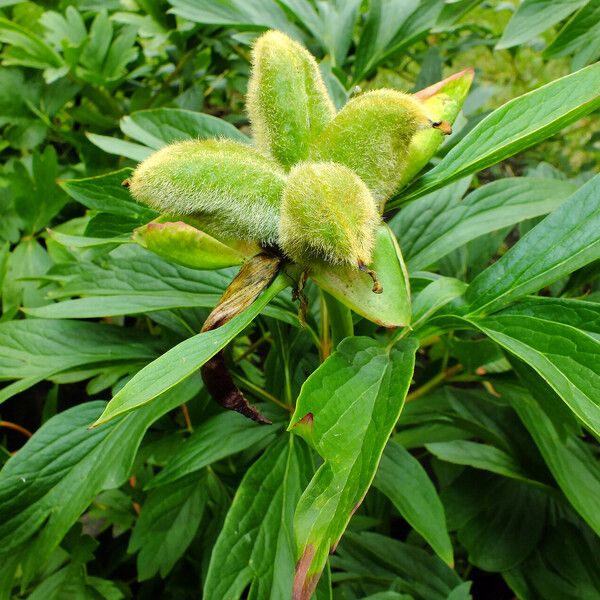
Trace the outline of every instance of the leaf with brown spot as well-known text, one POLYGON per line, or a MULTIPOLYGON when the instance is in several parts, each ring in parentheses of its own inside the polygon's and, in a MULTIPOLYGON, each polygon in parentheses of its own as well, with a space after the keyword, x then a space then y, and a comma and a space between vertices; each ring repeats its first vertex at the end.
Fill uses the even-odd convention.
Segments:
POLYGON ((385 445, 402 409, 404 399, 412 378, 417 342, 409 338, 391 349, 365 336, 344 339, 335 352, 303 385, 289 429, 306 440, 325 460, 304 492, 297 506, 294 525, 298 559, 294 584, 294 600, 309 600, 327 560, 330 550, 334 549, 344 532, 353 513, 361 503, 373 480, 385 445))

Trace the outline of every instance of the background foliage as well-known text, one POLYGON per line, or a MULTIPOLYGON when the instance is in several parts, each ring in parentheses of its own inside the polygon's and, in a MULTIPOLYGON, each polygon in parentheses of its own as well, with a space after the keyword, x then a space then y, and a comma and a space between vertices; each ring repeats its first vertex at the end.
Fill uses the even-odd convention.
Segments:
MULTIPOLYGON (((299 437, 285 432, 296 399, 301 410, 307 394, 299 389, 338 343, 329 334, 327 309, 313 287, 307 328, 300 330, 289 292, 264 298, 249 312, 214 334, 215 344, 225 346, 236 382, 275 423, 265 428, 216 408, 193 373, 209 356, 195 336, 236 269, 200 271, 171 264, 131 242, 131 232, 157 215, 132 201, 121 183, 135 163, 170 141, 191 137, 242 137, 249 130, 243 109, 252 40, 265 28, 278 28, 303 41, 319 59, 329 90, 339 107, 358 87, 418 90, 470 65, 476 68, 476 82, 455 129, 430 171, 394 202, 389 223, 398 238, 411 273, 414 336, 400 343, 383 367, 376 353, 396 334, 356 319, 353 337, 312 376, 329 382, 328 400, 346 380, 366 381, 390 368, 397 386, 356 407, 354 418, 368 420, 391 404, 403 382, 412 386, 371 488, 328 565, 316 597, 352 599, 599 598, 599 450, 600 228, 598 164, 600 141, 598 127, 600 4, 597 0, 504 2, 473 0, 205 0, 71 0, 35 2, 0 1, 0 153, 0 279, 2 306, 0 329, 0 450, 0 598, 190 598, 237 598, 250 586, 249 598, 287 598, 295 561, 290 522, 318 458, 299 437), (120 416, 91 431, 87 429, 115 395, 120 416), (554 83, 493 113, 483 136, 478 124, 506 102, 549 82, 554 83), (420 343, 413 379, 398 366, 415 348, 420 343), (341 368, 352 369, 347 379, 335 380, 341 368)), ((376 443, 366 437, 346 454, 369 453, 376 443)), ((326 465, 336 463, 329 447, 317 448, 326 465)), ((332 408, 343 413, 345 396, 332 408)))

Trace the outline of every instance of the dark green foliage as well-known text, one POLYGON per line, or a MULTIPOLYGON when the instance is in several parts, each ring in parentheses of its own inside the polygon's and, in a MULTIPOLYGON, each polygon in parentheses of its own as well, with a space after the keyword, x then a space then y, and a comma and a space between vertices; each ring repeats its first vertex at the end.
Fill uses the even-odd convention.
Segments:
POLYGON ((600 463, 600 177, 597 173, 600 77, 600 2, 524 0, 515 11, 505 2, 422 0, 49 0, 9 1, 0 2, 0 467, 0 599, 135 598, 234 600, 417 600, 600 600, 600 463), (302 267, 287 265, 250 307, 220 328, 199 332, 242 262, 259 251, 256 241, 279 243, 285 228, 287 251, 302 267), (406 97, 460 71, 462 96, 471 81, 471 65, 476 75, 463 110, 440 95, 429 107, 451 111, 455 133, 445 141, 424 121, 404 122, 406 97), (234 382, 273 424, 260 425, 219 407, 205 391, 198 370, 220 351, 234 382), (122 184, 142 162, 172 156, 177 157, 134 189, 140 204, 122 184), (254 43, 269 28, 285 33, 266 35, 253 56, 261 69, 249 88, 255 143, 245 107, 254 43), (369 275, 355 267, 369 259, 385 291, 373 295, 369 275), (328 189, 318 173, 309 181, 296 175, 318 164, 331 171, 328 189), (296 187, 288 221, 279 213, 288 181, 296 187), (368 234, 347 228, 357 205, 368 234), (202 165, 189 149, 209 150, 219 158, 202 165), (319 254, 336 255, 337 269, 325 269, 319 254), (311 279, 291 298, 304 269, 311 279), (209 196, 213 212, 193 209, 209 196), (316 257, 312 227, 321 227, 316 257))

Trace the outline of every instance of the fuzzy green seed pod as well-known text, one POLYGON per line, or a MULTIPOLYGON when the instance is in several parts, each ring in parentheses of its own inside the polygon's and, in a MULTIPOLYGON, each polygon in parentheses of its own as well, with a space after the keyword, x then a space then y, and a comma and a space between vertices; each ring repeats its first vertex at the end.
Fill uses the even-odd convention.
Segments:
POLYGON ((335 108, 328 94, 315 59, 306 49, 283 33, 276 31, 268 31, 256 41, 253 52, 251 77, 248 85, 247 107, 257 147, 274 158, 287 168, 299 161, 307 158, 310 144, 331 120, 335 114, 335 108))
POLYGON ((294 261, 302 265, 350 265, 363 268, 371 262, 376 228, 380 220, 373 198, 364 182, 347 167, 331 162, 312 163, 304 162, 296 166, 290 173, 282 201, 280 221, 280 247, 294 261))
MULTIPOLYGON (((453 124, 466 98, 474 77, 474 69, 466 69, 416 93, 415 97, 422 101, 426 112, 433 121, 444 121, 453 124)), ((407 165, 400 179, 398 189, 402 188, 414 178, 429 161, 443 141, 443 133, 434 129, 425 129, 417 133, 411 142, 408 153, 407 165)))
POLYGON ((277 239, 278 215, 286 177, 281 167, 251 147, 229 140, 191 140, 172 144, 161 149, 150 156, 136 168, 129 181, 129 188, 134 198, 161 212, 179 215, 199 215, 212 231, 218 232, 220 236, 244 240, 256 240, 266 243, 275 243, 277 239))
POLYGON ((418 131, 432 127, 432 123, 423 108, 423 104, 411 96, 394 90, 382 89, 362 94, 351 100, 325 129, 314 145, 310 155, 312 160, 330 160, 349 166, 368 185, 381 211, 387 200, 397 188, 403 171, 406 165, 407 151, 412 139, 418 131))

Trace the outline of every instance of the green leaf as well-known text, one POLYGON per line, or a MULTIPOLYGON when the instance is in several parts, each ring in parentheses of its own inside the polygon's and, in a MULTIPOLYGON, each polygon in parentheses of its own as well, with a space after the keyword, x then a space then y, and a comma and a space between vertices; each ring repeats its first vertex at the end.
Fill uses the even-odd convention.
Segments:
POLYGON ((517 568, 503 573, 505 579, 519 597, 526 598, 542 598, 546 600, 577 600, 585 598, 596 599, 600 586, 600 560, 600 544, 598 538, 589 531, 562 518, 553 529, 548 528, 541 543, 526 561, 517 568))
POLYGON ((26 314, 45 319, 66 319, 70 318, 79 319, 141 314, 151 312, 181 308, 194 308, 198 307, 211 308, 215 306, 220 298, 219 294, 199 294, 180 292, 169 294, 146 294, 98 296, 87 297, 50 304, 37 308, 31 308, 25 309, 26 314))
POLYGON ((426 445, 427 450, 440 459, 455 464, 469 466, 522 481, 530 481, 512 456, 493 446, 465 440, 455 440, 450 442, 431 443, 426 445))
POLYGON ((86 261, 55 266, 47 277, 52 281, 57 283, 58 287, 47 293, 49 297, 61 299, 78 295, 87 296, 137 296, 173 296, 181 292, 190 294, 220 296, 235 274, 236 269, 230 269, 215 271, 201 271, 180 266, 166 261, 135 244, 121 245, 107 255, 101 257, 94 262, 86 261))
POLYGON ((415 330, 427 321, 430 317, 447 304, 461 297, 468 287, 466 283, 457 279, 446 277, 440 277, 432 282, 417 295, 413 303, 413 314, 411 327, 415 330))
POLYGON ((143 145, 113 137, 90 133, 86 133, 86 137, 96 146, 108 153, 132 159, 138 162, 143 160, 149 156, 153 151, 153 149, 143 145))
POLYGON ((272 598, 290 598, 294 573, 293 511, 303 488, 309 479, 312 468, 310 456, 302 442, 286 435, 266 450, 262 457, 253 464, 245 475, 237 491, 212 554, 203 595, 206 600, 239 600, 250 583, 250 597, 256 600, 268 600, 272 598))
POLYGON ((447 528, 443 506, 437 494, 436 490, 427 473, 416 458, 396 442, 389 441, 385 449, 373 485, 388 497, 400 513, 407 521, 430 545, 440 557, 449 565, 453 566, 453 551, 451 542, 447 532, 447 528))
POLYGON ((366 78, 376 67, 387 59, 399 54, 411 45, 425 36, 434 25, 444 5, 436 0, 405 0, 401 2, 391 2, 383 0, 376 0, 369 3, 369 11, 357 51, 354 81, 359 82, 366 78))
POLYGON ((165 486, 158 490, 149 494, 142 506, 140 515, 132 532, 128 548, 129 553, 139 552, 137 559, 138 580, 143 581, 151 578, 158 574, 164 579, 183 555, 195 536, 203 516, 207 502, 205 474, 196 474, 178 481, 176 485, 165 486))
POLYGON ((19 161, 14 164, 14 172, 11 178, 11 188, 17 212, 24 219, 24 228, 27 233, 33 234, 42 229, 54 218, 67 202, 68 198, 56 183, 58 175, 58 165, 57 154, 53 147, 48 146, 43 153, 34 151, 29 165, 24 161, 19 161))
POLYGON ((37 382, 74 369, 94 365, 136 364, 152 360, 165 346, 147 334, 133 329, 94 323, 71 321, 47 321, 40 318, 0 323, 0 380, 8 380, 15 379, 19 381, 0 390, 0 402, 37 382))
POLYGON ((401 210, 391 221, 390 226, 399 238, 410 271, 425 269, 455 249, 483 235, 534 217, 550 213, 559 207, 576 189, 575 185, 566 181, 528 177, 517 177, 498 180, 480 187, 461 200, 461 196, 469 181, 462 180, 426 196, 401 210))
POLYGON ((41 568, 67 532, 100 491, 119 487, 129 476, 134 457, 143 435, 150 424, 167 412, 196 395, 201 387, 199 381, 192 380, 163 396, 151 405, 135 413, 116 420, 105 427, 90 431, 87 426, 98 416, 105 402, 86 402, 59 414, 45 423, 18 453, 8 462, 0 473, 0 554, 10 554, 30 539, 32 544, 28 548, 24 567, 27 579, 41 568))
POLYGON ((510 20, 495 48, 500 49, 512 47, 531 40, 543 32, 562 20, 585 4, 589 0, 524 0, 510 20))
POLYGON ((175 482, 180 478, 195 472, 213 463, 251 447, 271 441, 275 434, 275 427, 265 427, 247 419, 242 419, 235 412, 227 411, 210 418, 195 429, 194 433, 185 441, 157 476, 151 480, 147 487, 151 489, 175 482))
POLYGON ((315 282, 328 293, 360 315, 380 325, 387 327, 406 325, 410 322, 410 293, 408 276, 398 244, 388 225, 381 225, 378 230, 371 268, 376 272, 383 289, 381 294, 372 293, 372 282, 367 274, 353 268, 334 268, 324 269, 311 275, 315 282))
POLYGON ((545 461, 561 489, 572 505, 594 531, 600 536, 600 516, 597 505, 597 500, 600 495, 600 466, 589 445, 573 434, 563 435, 555 426, 538 401, 525 390, 515 386, 501 385, 500 388, 503 398, 507 399, 533 438, 545 461))
POLYGON ((166 108, 160 108, 135 112, 121 119, 120 126, 123 133, 140 143, 153 149, 158 149, 172 142, 189 139, 227 138, 246 143, 250 143, 250 139, 228 122, 210 115, 182 109, 166 108))
POLYGON ((538 290, 600 257, 600 207, 597 200, 600 189, 600 174, 581 187, 558 209, 526 234, 500 259, 474 279, 466 293, 466 298, 470 305, 469 309, 472 314, 490 313, 501 308, 517 298, 538 290))
POLYGON ((596 339, 600 339, 600 303, 576 299, 544 297, 539 296, 525 299, 504 310, 501 314, 520 315, 527 316, 568 325, 587 333, 596 339))
POLYGON ((5 66, 18 65, 40 69, 60 69, 64 64, 61 57, 49 46, 33 33, 27 29, 5 18, 0 18, 0 41, 8 46, 3 50, 2 61, 5 66))
POLYGON ((4 313, 9 313, 21 307, 31 307, 42 306, 48 302, 46 298, 45 291, 40 289, 38 283, 28 279, 43 276, 53 264, 46 250, 34 239, 27 239, 22 241, 9 253, 6 263, 6 274, 2 286, 2 308, 4 313))
POLYGON ((289 285, 289 278, 282 273, 248 309, 224 325, 216 329, 198 334, 177 345, 138 372, 112 399, 101 416, 93 425, 97 426, 104 423, 119 415, 136 409, 150 402, 159 395, 175 386, 195 373, 200 367, 225 346, 246 327, 279 292, 289 285))
POLYGON ((600 0, 589 0, 565 25, 544 52, 544 57, 555 58, 577 53, 584 57, 584 64, 594 61, 600 52, 600 0))
POLYGON ((568 125, 600 107, 600 91, 597 83, 600 77, 600 62, 555 80, 537 89, 508 102, 481 121, 451 149, 441 162, 419 179, 415 185, 387 204, 386 208, 391 209, 466 176, 493 165, 553 135, 568 125))
POLYGON ((477 477, 474 491, 480 512, 458 529, 458 539, 468 552, 469 562, 487 571, 503 571, 517 566, 529 555, 539 542, 546 526, 546 497, 539 489, 513 480, 507 479, 485 481, 481 477, 477 477))
POLYGON ((342 541, 334 564, 345 575, 351 575, 352 579, 364 578, 370 581, 375 578, 385 587, 395 589, 399 587, 413 598, 420 600, 447 600, 450 593, 463 583, 456 573, 437 557, 430 554, 421 548, 377 533, 365 532, 358 534, 349 531, 342 541))
POLYGON ((150 221, 157 216, 156 212, 134 201, 126 188, 122 185, 124 180, 131 174, 131 169, 124 169, 104 175, 86 178, 69 180, 60 182, 64 190, 76 201, 91 209, 103 211, 122 216, 139 218, 142 223, 150 221))
POLYGON ((306 26, 319 42, 325 54, 329 54, 332 58, 333 65, 341 66, 345 60, 351 43, 358 11, 362 0, 346 0, 342 2, 336 1, 314 5, 308 0, 280 0, 284 5, 295 14, 299 22, 306 26))
POLYGON ((298 39, 302 39, 301 33, 290 21, 279 5, 273 0, 169 0, 169 4, 173 7, 170 12, 195 22, 199 23, 217 25, 232 25, 239 29, 277 29, 285 32, 298 39))
POLYGON ((570 408, 596 435, 600 435, 600 363, 597 359, 600 352, 600 341, 568 325, 526 315, 513 315, 509 311, 478 321, 471 322, 512 354, 529 364, 559 395, 570 408))
POLYGON ((309 598, 325 565, 329 552, 337 545, 354 512, 364 497, 374 477, 384 447, 402 409, 403 401, 411 381, 417 344, 414 340, 403 341, 391 350, 369 338, 355 337, 344 340, 322 366, 310 376, 303 386, 289 428, 306 439, 323 456, 324 462, 303 494, 296 511, 294 530, 296 534, 298 563, 295 584, 298 598, 309 598))

